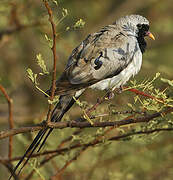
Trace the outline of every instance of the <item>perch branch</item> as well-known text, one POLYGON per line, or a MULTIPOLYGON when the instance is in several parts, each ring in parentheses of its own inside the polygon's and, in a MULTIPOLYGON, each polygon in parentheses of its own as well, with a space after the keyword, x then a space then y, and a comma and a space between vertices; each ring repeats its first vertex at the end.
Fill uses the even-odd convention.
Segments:
MULTIPOLYGON (((73 121, 63 122, 50 122, 49 125, 50 128, 56 128, 61 129, 69 127, 72 128, 85 128, 102 127, 106 127, 110 126, 117 127, 129 124, 136 123, 144 122, 148 122, 153 119, 167 114, 173 112, 173 108, 166 108, 165 110, 155 113, 149 115, 145 115, 141 117, 126 119, 121 120, 113 122, 94 122, 94 124, 92 125, 88 122, 77 122, 73 121)), ((44 123, 43 123, 28 127, 20 127, 20 128, 3 131, 0 132, 0 139, 1 139, 14 135, 23 133, 36 131, 40 130, 45 127, 44 123)))

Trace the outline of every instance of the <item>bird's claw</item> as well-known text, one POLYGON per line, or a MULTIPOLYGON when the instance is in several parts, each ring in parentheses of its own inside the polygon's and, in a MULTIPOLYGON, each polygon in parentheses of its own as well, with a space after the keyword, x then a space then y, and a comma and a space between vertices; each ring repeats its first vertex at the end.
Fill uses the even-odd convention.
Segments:
POLYGON ((119 95, 120 94, 123 92, 123 86, 120 86, 120 87, 116 89, 116 91, 119 95))
POLYGON ((114 98, 115 95, 114 94, 112 91, 109 91, 107 94, 106 99, 110 100, 114 98))

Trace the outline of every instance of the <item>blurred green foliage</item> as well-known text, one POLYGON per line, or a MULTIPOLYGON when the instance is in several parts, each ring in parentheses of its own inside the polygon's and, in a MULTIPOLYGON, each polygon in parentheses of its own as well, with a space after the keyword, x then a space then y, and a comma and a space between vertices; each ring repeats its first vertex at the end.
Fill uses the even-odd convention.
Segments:
MULTIPOLYGON (((52 71, 52 54, 50 48, 52 43, 51 36, 51 30, 47 12, 41 0, 29 0, 25 1, 13 0, 0 0, 0 82, 6 89, 14 102, 14 119, 16 127, 28 124, 38 123, 42 121, 46 115, 47 100, 42 93, 35 88, 27 76, 27 69, 31 68, 34 73, 38 74, 39 87, 44 90, 49 89, 51 80, 51 74, 44 76, 39 74, 41 71, 36 61, 36 54, 38 63, 45 70, 43 73, 52 71)), ((143 65, 141 71, 134 79, 138 82, 142 82, 147 79, 152 79, 158 71, 164 82, 158 80, 154 85, 153 95, 163 97, 162 91, 169 85, 171 85, 173 77, 172 72, 173 62, 172 58, 173 40, 173 17, 172 12, 173 8, 173 4, 171 0, 144 0, 88 0, 84 1, 78 0, 57 0, 57 3, 51 3, 57 28, 57 52, 58 58, 57 73, 57 77, 60 75, 72 50, 89 34, 98 30, 105 25, 110 24, 123 15, 132 14, 140 14, 148 18, 150 22, 150 30, 156 38, 155 42, 148 40, 148 48, 143 57, 143 65)), ((173 148, 172 144, 173 136, 172 132, 165 132, 160 134, 144 135, 131 137, 122 141, 107 143, 95 147, 87 149, 81 156, 68 167, 62 176, 62 179, 81 180, 81 179, 92 180, 140 180, 173 180, 173 148)), ((123 92, 112 100, 100 106, 92 115, 112 112, 112 116, 101 119, 99 121, 122 119, 128 115, 114 115, 114 111, 120 111, 144 107, 138 99, 134 100, 135 95, 130 92, 123 92)), ((32 179, 47 179, 54 173, 56 168, 61 168, 67 160, 71 159, 78 151, 71 151, 68 153, 58 156, 41 168, 35 173, 32 179)), ((28 134, 15 135, 14 142, 14 146, 13 157, 22 155, 26 148, 31 142, 36 133, 28 134)), ((67 129, 55 130, 47 142, 46 149, 55 149, 60 142, 71 134, 75 130, 67 129)), ((103 133, 103 129, 96 128, 83 130, 82 134, 74 136, 71 143, 80 142, 89 142, 98 135, 103 133)), ((1 93, 0 96, 0 130, 8 128, 7 119, 8 114, 6 102, 1 93)), ((103 95, 103 92, 94 91, 88 90, 80 99, 84 106, 89 107, 98 100, 96 97, 103 95)), ((136 130, 163 126, 167 122, 172 123, 168 117, 164 119, 162 117, 155 121, 134 128, 136 130)), ((73 120, 82 114, 81 106, 75 105, 67 114, 63 120, 73 120)), ((0 156, 4 157, 7 156, 7 140, 0 141, 0 156)), ((28 175, 28 169, 31 171, 41 160, 39 158, 31 161, 29 165, 25 168, 24 175, 28 175)), ((1 179, 6 179, 10 173, 2 166, 0 166, 1 179)), ((153 100, 144 101, 148 106, 154 104, 153 100)), ((123 127, 111 133, 124 132, 123 127)), ((167 94, 172 97, 172 90, 168 89, 167 94)), ((150 110, 155 107, 156 111, 161 107, 156 107, 156 103, 150 110)), ((131 128, 128 125, 127 130, 131 128)), ((133 80, 132 87, 135 81, 133 80)))

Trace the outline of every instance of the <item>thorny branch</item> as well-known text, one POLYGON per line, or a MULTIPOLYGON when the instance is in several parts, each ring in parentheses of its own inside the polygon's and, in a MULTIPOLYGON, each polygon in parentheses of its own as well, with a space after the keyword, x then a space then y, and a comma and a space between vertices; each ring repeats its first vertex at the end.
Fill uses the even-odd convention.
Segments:
MULTIPOLYGON (((77 122, 73 121, 63 122, 50 122, 49 125, 50 128, 56 128, 61 129, 69 127, 72 128, 85 128, 102 127, 106 127, 110 126, 117 127, 129 124, 136 123, 144 122, 148 122, 153 119, 167 114, 171 112, 173 112, 173 108, 167 108, 167 109, 160 112, 155 113, 150 115, 145 115, 141 117, 132 118, 128 119, 125 119, 113 122, 94 122, 93 126, 92 124, 88 122, 77 122)), ((0 132, 0 139, 1 139, 18 134, 23 133, 37 131, 45 127, 46 126, 42 123, 40 124, 28 127, 20 127, 20 128, 3 131, 0 132)))
MULTIPOLYGON (((77 148, 81 148, 82 146, 82 148, 87 147, 94 146, 100 143, 103 143, 103 140, 102 139, 94 141, 84 144, 79 144, 81 143, 70 146, 72 147, 63 148, 55 150, 51 150, 40 153, 34 154, 31 156, 31 158, 38 157, 50 154, 55 154, 56 152, 58 156, 59 155, 61 154, 77 148)), ((125 134, 111 137, 106 140, 111 141, 117 141, 121 139, 129 137, 134 135, 145 134, 150 134, 156 132, 169 131, 173 131, 173 128, 158 128, 156 129, 148 130, 144 131, 140 131, 132 132, 125 134)), ((12 158, 11 160, 3 158, 0 159, 0 163, 4 163, 7 162, 20 160, 21 157, 14 157, 16 158, 12 158)))
POLYGON ((142 91, 140 91, 136 89, 132 88, 124 87, 124 90, 127 90, 136 94, 137 95, 141 95, 148 98, 155 100, 160 103, 164 103, 163 99, 159 99, 153 96, 142 91))
MULTIPOLYGON (((64 166, 56 172, 56 174, 51 177, 51 180, 54 180, 63 173, 66 168, 82 154, 90 147, 92 147, 103 142, 102 138, 104 137, 102 136, 98 136, 100 137, 95 140, 87 144, 80 144, 80 147, 82 147, 79 151, 73 158, 66 162, 64 166)), ((136 135, 145 134, 150 134, 155 132, 168 131, 173 131, 173 128, 157 128, 159 129, 155 129, 143 131, 138 131, 125 134, 116 136, 114 136, 108 139, 108 141, 116 141, 129 137, 136 135)), ((58 155, 60 154, 55 154, 54 157, 58 155)), ((110 130, 109 128, 108 132, 110 130)), ((71 151, 71 148, 70 149, 71 151)))
MULTIPOLYGON (((14 128, 13 113, 12 108, 13 110, 12 101, 12 100, 8 95, 5 89, 2 85, 0 85, 0 89, 3 94, 5 97, 8 103, 8 109, 9 113, 8 111, 9 115, 8 121, 9 123, 9 128, 12 129, 14 128)), ((12 157, 12 151, 13 137, 11 136, 9 136, 9 149, 8 156, 10 160, 12 157)))

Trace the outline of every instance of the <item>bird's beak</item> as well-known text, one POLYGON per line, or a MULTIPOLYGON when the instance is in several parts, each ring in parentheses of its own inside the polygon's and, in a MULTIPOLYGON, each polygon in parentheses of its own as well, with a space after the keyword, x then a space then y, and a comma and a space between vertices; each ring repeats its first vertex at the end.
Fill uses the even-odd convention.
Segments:
POLYGON ((146 36, 150 37, 152 40, 155 40, 155 38, 153 34, 149 31, 146 33, 146 36))

